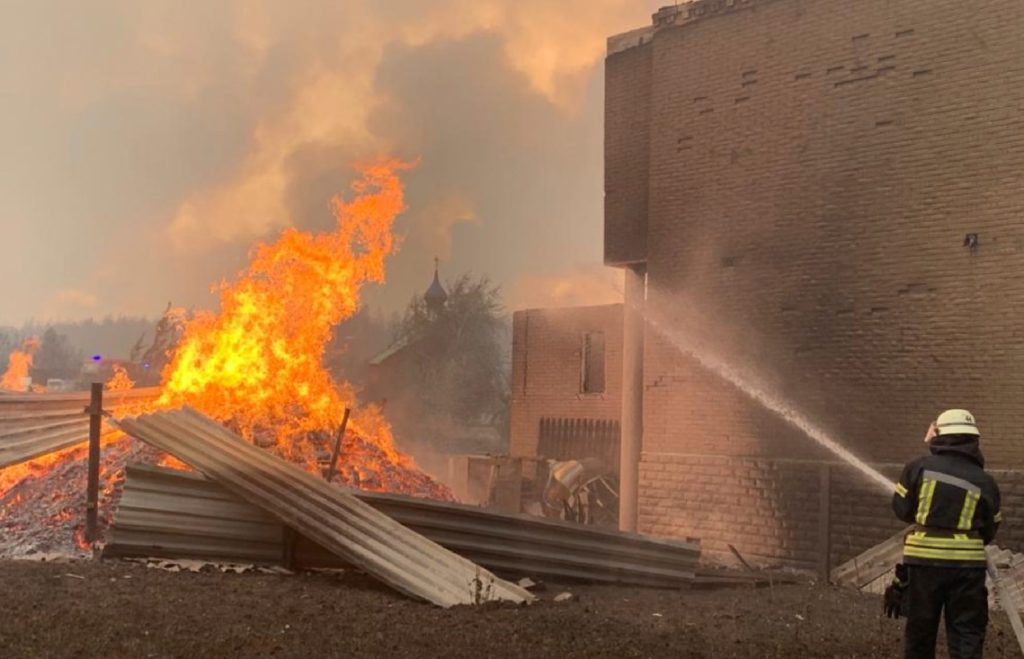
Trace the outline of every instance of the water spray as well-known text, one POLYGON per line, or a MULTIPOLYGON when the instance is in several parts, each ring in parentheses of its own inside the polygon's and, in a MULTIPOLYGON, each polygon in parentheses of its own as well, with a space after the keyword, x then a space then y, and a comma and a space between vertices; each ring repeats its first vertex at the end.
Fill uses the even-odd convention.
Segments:
MULTIPOLYGON (((670 329, 645 310, 641 310, 634 306, 641 314, 647 324, 681 353, 692 358, 704 368, 728 382, 765 408, 773 412, 858 471, 887 494, 892 494, 895 485, 881 473, 856 456, 799 412, 791 404, 780 397, 768 392, 767 388, 757 384, 734 367, 723 361, 711 352, 698 349, 696 342, 679 330, 670 329)), ((987 572, 997 596, 1009 619, 1019 645, 1024 653, 1024 625, 1012 597, 998 597, 1005 587, 1002 575, 993 558, 999 550, 991 545, 986 552, 987 572)))
POLYGON ((694 359, 704 368, 725 380, 765 408, 773 412, 817 443, 854 468, 887 493, 892 493, 894 486, 893 482, 854 454, 795 409, 793 405, 754 382, 748 377, 710 352, 696 349, 693 342, 679 330, 671 329, 657 319, 647 310, 643 310, 642 314, 647 324, 681 353, 694 359))

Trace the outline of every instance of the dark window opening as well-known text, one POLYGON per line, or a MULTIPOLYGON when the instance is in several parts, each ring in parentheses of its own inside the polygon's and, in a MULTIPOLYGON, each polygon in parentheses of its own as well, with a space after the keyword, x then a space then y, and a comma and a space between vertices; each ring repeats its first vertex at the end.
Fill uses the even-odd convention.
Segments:
POLYGON ((605 339, 603 331, 583 334, 581 370, 581 392, 587 394, 605 393, 605 339))

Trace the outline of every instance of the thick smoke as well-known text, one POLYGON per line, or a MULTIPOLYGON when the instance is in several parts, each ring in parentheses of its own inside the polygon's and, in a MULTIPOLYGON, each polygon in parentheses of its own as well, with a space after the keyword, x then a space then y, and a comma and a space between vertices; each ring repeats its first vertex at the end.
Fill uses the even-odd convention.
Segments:
POLYGON ((251 242, 292 224, 307 227, 331 222, 328 199, 346 186, 351 163, 389 153, 421 161, 410 183, 410 212, 398 227, 406 241, 378 303, 395 307, 425 283, 434 253, 449 260, 448 269, 487 272, 510 288, 526 274, 558 278, 600 261, 601 220, 602 62, 605 36, 646 23, 655 3, 625 0, 583 1, 413 0, 280 3, 266 2, 179 3, 175 2, 23 3, 0 24, 0 81, 6 90, 4 120, 0 125, 0 230, 9 249, 0 261, 0 276, 11 285, 0 303, 0 323, 112 313, 158 313, 170 298, 183 305, 210 306, 209 284, 240 270, 251 242))

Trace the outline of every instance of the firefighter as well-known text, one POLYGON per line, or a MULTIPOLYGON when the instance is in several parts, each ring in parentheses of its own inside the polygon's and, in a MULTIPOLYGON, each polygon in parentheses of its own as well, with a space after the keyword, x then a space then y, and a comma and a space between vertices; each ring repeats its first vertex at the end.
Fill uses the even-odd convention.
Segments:
POLYGON ((916 526, 905 538, 902 565, 897 566, 896 577, 885 593, 885 611, 891 617, 906 616, 905 658, 934 658, 940 616, 944 614, 950 659, 981 659, 988 618, 985 546, 993 541, 1001 519, 999 490, 993 478, 983 470, 984 462, 979 446, 980 435, 973 415, 961 408, 944 411, 931 426, 925 438, 931 454, 917 459, 905 466, 893 497, 893 510, 900 519, 916 526))

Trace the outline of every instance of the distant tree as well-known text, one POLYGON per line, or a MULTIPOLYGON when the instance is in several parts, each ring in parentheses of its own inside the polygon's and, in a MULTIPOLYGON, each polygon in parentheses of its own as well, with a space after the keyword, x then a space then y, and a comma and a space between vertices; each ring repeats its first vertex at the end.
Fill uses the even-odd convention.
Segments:
POLYGON ((142 375, 139 381, 144 385, 156 384, 160 381, 160 377, 164 368, 171 360, 184 333, 189 314, 185 309, 168 304, 163 314, 153 330, 153 340, 149 346, 145 348, 145 331, 138 339, 130 352, 132 361, 140 366, 142 375))
POLYGON ((71 378, 79 373, 83 358, 82 353, 71 345, 66 335, 59 333, 52 327, 48 327, 43 333, 40 346, 33 358, 33 369, 44 373, 51 377, 71 378))
POLYGON ((499 287, 492 285, 485 276, 475 280, 468 275, 463 275, 448 285, 447 300, 442 303, 433 302, 420 295, 413 299, 395 329, 395 340, 407 354, 407 363, 412 364, 406 375, 406 387, 426 413, 445 414, 458 422, 503 425, 507 407, 508 375, 505 342, 505 318, 499 287))
POLYGON ((5 372, 8 366, 10 352, 16 348, 19 344, 19 340, 16 330, 0 329, 0 373, 5 372))
POLYGON ((30 321, 21 328, 20 333, 21 337, 34 335, 41 336, 47 328, 52 328, 59 334, 67 336, 69 343, 89 356, 97 354, 110 359, 125 359, 134 341, 143 331, 152 331, 153 322, 151 318, 123 316, 107 316, 99 320, 90 318, 74 322, 61 322, 42 324, 30 321))
POLYGON ((143 331, 138 338, 129 353, 129 361, 136 363, 141 361, 146 350, 145 340, 148 334, 148 331, 143 331))

